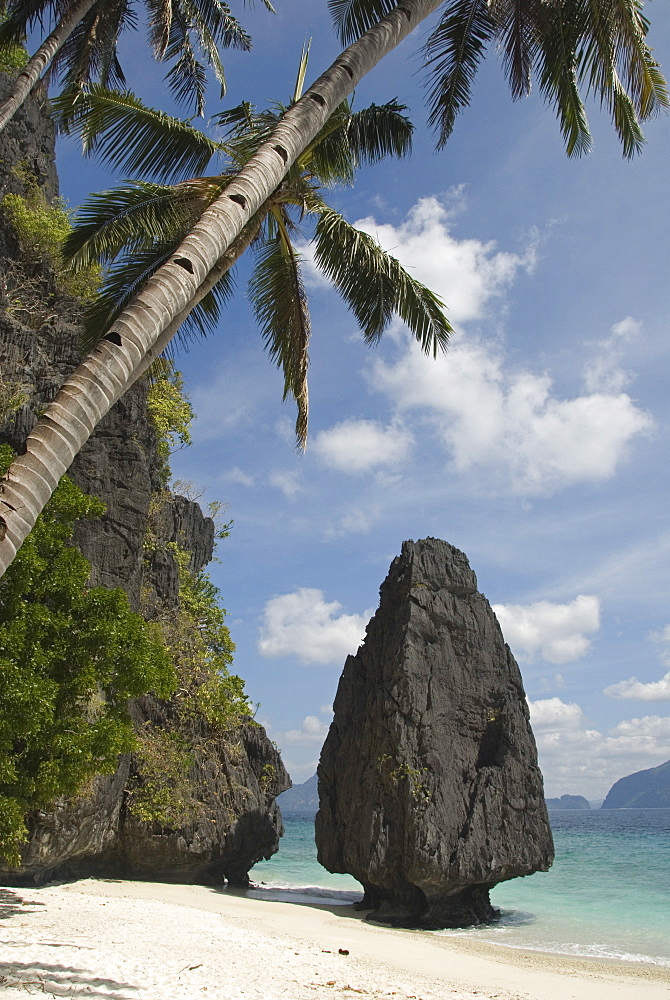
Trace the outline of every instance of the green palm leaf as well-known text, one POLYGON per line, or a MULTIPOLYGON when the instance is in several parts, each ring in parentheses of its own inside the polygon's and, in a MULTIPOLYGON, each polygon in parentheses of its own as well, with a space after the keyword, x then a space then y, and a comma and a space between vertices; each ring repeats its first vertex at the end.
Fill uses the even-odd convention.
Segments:
POLYGON ((168 182, 204 173, 213 156, 224 154, 225 148, 188 123, 147 106, 131 92, 110 91, 99 85, 92 85, 87 92, 63 94, 51 103, 61 131, 80 138, 86 155, 95 155, 116 169, 152 176, 159 180, 168 182))
POLYGON ((375 24, 398 5, 398 0, 329 0, 329 9, 339 37, 343 44, 348 45, 357 39, 367 30, 375 24))
POLYGON ((488 0, 452 0, 437 26, 429 37, 425 46, 426 63, 429 68, 429 123, 438 129, 438 149, 444 146, 452 132, 457 114, 469 104, 474 78, 485 53, 486 45, 495 35, 495 23, 490 16, 488 0))
POLYGON ((489 5, 489 13, 496 25, 496 32, 500 49, 502 53, 504 69, 509 82, 513 98, 519 99, 530 94, 532 67, 537 54, 539 29, 541 18, 541 0, 493 0, 489 5))
POLYGON ((116 46, 107 44, 110 38, 116 39, 125 29, 137 27, 137 16, 126 0, 112 0, 103 4, 96 4, 78 24, 50 65, 47 78, 60 77, 66 88, 80 89, 89 79, 97 78, 103 86, 125 87, 126 79, 116 53, 116 46))
POLYGON ((543 20, 540 33, 537 70, 540 89, 545 98, 555 107, 568 156, 581 155, 590 151, 592 143, 585 109, 579 93, 576 54, 582 26, 575 3, 570 9, 561 5, 544 5, 543 20))
POLYGON ((410 154, 414 127, 405 113, 408 108, 394 99, 383 105, 372 105, 357 112, 352 112, 347 101, 338 108, 326 125, 300 158, 298 163, 308 169, 322 184, 352 183, 357 169, 363 164, 372 164, 388 156, 402 157, 410 154))
POLYGON ((316 263, 333 283, 355 316, 368 343, 377 343, 395 313, 405 322, 426 353, 436 354, 446 349, 452 329, 443 312, 443 305, 439 298, 422 284, 411 277, 394 257, 384 251, 372 237, 354 228, 336 212, 324 205, 316 225, 314 258, 316 263))
POLYGON ((7 0, 3 5, 4 18, 0 24, 0 49, 18 44, 22 44, 31 30, 37 27, 41 28, 44 22, 49 23, 53 5, 52 0, 7 0))
POLYGON ((141 247, 152 241, 167 242, 188 232, 203 210, 221 191, 223 186, 221 178, 202 178, 196 181, 175 186, 137 181, 106 191, 93 194, 79 209, 75 223, 64 244, 63 256, 73 267, 85 267, 96 261, 107 263, 115 258, 123 251, 130 254, 134 247, 141 247))
POLYGON ((275 211, 265 236, 256 246, 254 269, 248 285, 248 294, 268 352, 271 358, 282 371, 284 378, 284 400, 291 394, 297 403, 296 437, 299 447, 304 447, 307 435, 308 403, 307 375, 310 322, 306 296, 301 276, 299 255, 295 252, 288 235, 286 220, 279 211, 275 211))

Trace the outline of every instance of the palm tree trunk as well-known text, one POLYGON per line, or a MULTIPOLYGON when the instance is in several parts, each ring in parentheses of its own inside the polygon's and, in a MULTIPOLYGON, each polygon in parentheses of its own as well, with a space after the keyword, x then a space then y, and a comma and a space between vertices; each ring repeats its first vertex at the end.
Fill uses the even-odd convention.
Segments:
POLYGON ((24 102, 48 66, 81 20, 98 0, 80 0, 59 23, 17 76, 12 93, 0 106, 0 132, 4 128, 24 102))
POLYGON ((134 371, 128 387, 140 378, 150 367, 157 358, 162 354, 196 305, 209 293, 223 276, 231 269, 257 236, 267 211, 258 214, 257 220, 251 223, 230 246, 216 264, 188 304, 171 322, 161 334, 134 371))
POLYGON ((161 267, 119 317, 105 337, 69 377, 26 440, 25 453, 15 460, 0 485, 0 576, 5 572, 58 482, 96 426, 134 380, 136 372, 168 326, 187 307, 211 271, 242 230, 279 185, 293 163, 320 130, 335 109, 374 66, 441 5, 442 0, 405 0, 345 51, 286 114, 269 140, 261 147, 222 195, 208 208, 171 260, 161 267))

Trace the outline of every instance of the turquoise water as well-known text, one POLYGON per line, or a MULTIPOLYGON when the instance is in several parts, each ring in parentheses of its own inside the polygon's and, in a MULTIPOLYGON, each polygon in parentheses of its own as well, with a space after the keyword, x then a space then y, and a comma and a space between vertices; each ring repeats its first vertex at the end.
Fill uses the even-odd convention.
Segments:
MULTIPOLYGON (((557 811, 550 815, 557 854, 552 870, 498 885, 491 894, 493 904, 501 909, 502 921, 492 926, 436 933, 471 936, 503 945, 583 956, 643 961, 670 966, 670 810, 627 810, 557 811)), ((330 874, 317 863, 312 821, 285 817, 286 833, 277 856, 256 866, 251 873, 259 895, 308 902, 318 896, 344 905, 361 898, 361 887, 352 877, 330 874)))

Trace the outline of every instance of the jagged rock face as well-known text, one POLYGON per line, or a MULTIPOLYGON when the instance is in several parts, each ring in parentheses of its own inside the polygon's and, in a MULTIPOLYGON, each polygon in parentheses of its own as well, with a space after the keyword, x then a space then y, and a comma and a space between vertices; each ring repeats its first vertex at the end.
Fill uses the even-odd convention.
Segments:
MULTIPOLYGON (((28 817, 29 840, 23 852, 23 869, 0 872, 6 884, 26 884, 54 877, 82 877, 94 874, 185 881, 244 883, 253 864, 276 853, 283 826, 274 798, 291 784, 282 761, 261 727, 250 722, 217 741, 203 722, 193 741, 208 750, 194 750, 190 780, 200 808, 192 823, 180 829, 166 829, 134 818, 129 808, 130 789, 138 767, 134 757, 122 757, 115 774, 98 777, 79 799, 59 801, 48 811, 28 817)), ((84 492, 100 497, 107 507, 104 517, 77 524, 74 541, 91 564, 90 585, 125 589, 133 608, 152 618, 169 615, 178 606, 179 572, 173 542, 189 553, 189 568, 196 574, 213 558, 214 525, 195 502, 160 491, 155 433, 148 417, 145 385, 139 382, 110 410, 67 473, 84 492), (153 545, 144 548, 149 534, 153 545)), ((0 320, 0 376, 13 382, 20 381, 29 400, 0 430, 0 438, 19 450, 43 407, 52 400, 63 380, 79 361, 80 307, 76 300, 57 293, 50 271, 38 262, 24 260, 10 228, 0 228, 0 320), (11 290, 29 285, 35 290, 34 300, 49 305, 43 312, 12 308, 11 290)), ((0 135, 0 190, 23 195, 24 189, 14 166, 27 167, 49 198, 57 193, 52 124, 44 115, 44 95, 39 91, 0 135)), ((147 722, 170 729, 175 718, 172 706, 147 697, 133 704, 131 713, 137 728, 147 722)))
MULTIPOLYGON (((234 885, 248 885, 248 871, 256 862, 275 854, 283 828, 280 811, 274 799, 291 783, 278 751, 269 741, 263 728, 250 720, 223 738, 210 733, 204 723, 200 727, 190 779, 197 796, 197 814, 177 830, 137 820, 128 807, 129 799, 124 800, 115 837, 101 854, 84 865, 88 872, 106 876, 219 885, 225 880, 234 885)), ((169 725, 169 707, 147 696, 137 703, 138 722, 147 721, 160 726, 169 725)))
POLYGON ((350 873, 365 886, 364 906, 374 910, 370 917, 398 925, 432 928, 462 926, 495 918, 488 891, 498 882, 550 868, 553 858, 553 844, 521 676, 488 602, 477 590, 476 578, 464 554, 441 540, 430 538, 404 544, 380 590, 380 603, 357 654, 347 658, 334 705, 334 719, 322 751, 318 772, 320 808, 315 821, 319 862, 332 872, 350 873))
MULTIPOLYGON (((3 130, 0 148, 0 198, 8 193, 24 194, 23 183, 20 176, 21 168, 27 165, 48 199, 58 196, 58 179, 55 166, 54 151, 55 135, 53 125, 48 116, 46 91, 38 84, 31 96, 15 114, 10 124, 3 130)), ((14 76, 5 72, 0 72, 0 101, 4 101, 11 92, 14 76)))

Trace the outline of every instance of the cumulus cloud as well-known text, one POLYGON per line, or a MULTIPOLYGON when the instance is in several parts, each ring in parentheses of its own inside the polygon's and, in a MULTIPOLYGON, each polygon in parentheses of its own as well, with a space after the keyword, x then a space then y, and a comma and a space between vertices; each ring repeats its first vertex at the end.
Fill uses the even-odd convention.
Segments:
POLYGON ((610 697, 644 701, 659 701, 670 700, 670 671, 657 681, 645 683, 641 682, 635 676, 604 688, 604 693, 610 697))
POLYGON ((475 239, 457 239, 452 233, 454 214, 445 203, 432 195, 419 200, 400 224, 380 223, 370 216, 356 221, 354 225, 372 236, 413 275, 442 297, 446 303, 451 323, 458 323, 481 318, 488 303, 508 288, 520 269, 531 270, 536 262, 535 235, 521 254, 498 250, 494 242, 485 242, 475 239))
MULTIPOLYGON (((653 702, 670 700, 670 670, 657 681, 649 682, 640 682, 635 676, 604 688, 604 693, 610 697, 653 702)), ((670 625, 666 625, 663 629, 653 633, 648 637, 654 642, 661 645, 660 658, 663 663, 670 665, 670 625)))
POLYGON ((269 479, 270 484, 281 491, 287 499, 292 500, 298 495, 305 492, 300 472, 275 470, 270 474, 269 479))
POLYGON ((401 357, 392 364, 377 359, 369 382, 392 400, 401 416, 414 411, 431 423, 446 452, 452 471, 463 474, 476 474, 483 485, 523 495, 544 495, 578 482, 606 480, 614 475, 634 437, 653 428, 653 421, 626 393, 597 391, 562 399, 554 393, 549 375, 507 369, 500 349, 488 343, 456 334, 448 355, 437 359, 427 358, 410 342, 401 357))
POLYGON ((246 486, 253 486, 255 483, 255 477, 236 466, 233 467, 221 474, 221 480, 237 483, 246 486))
POLYGON ((359 474, 381 466, 395 465, 406 458, 413 443, 413 437, 408 431, 397 425, 385 427, 375 420, 351 419, 343 421, 326 430, 320 431, 315 437, 312 447, 313 451, 324 465, 346 473, 359 474))
POLYGON ((303 663, 342 663, 348 653, 355 653, 365 634, 365 628, 372 612, 368 611, 362 615, 341 613, 342 606, 338 601, 326 602, 322 591, 314 588, 300 588, 294 592, 277 596, 269 600, 265 606, 258 647, 261 654, 268 657, 295 656, 303 663))
POLYGON ((630 344, 639 337, 643 325, 632 317, 628 317, 612 326, 610 336, 599 342, 596 356, 585 365, 584 372, 584 381, 586 389, 591 392, 619 393, 630 382, 630 375, 622 367, 623 358, 630 344))
POLYGON ((511 368, 498 345, 463 334, 462 325, 483 319, 496 306, 522 271, 532 271, 536 258, 537 234, 520 253, 497 249, 496 244, 454 235, 454 212, 435 196, 420 199, 399 224, 381 223, 371 216, 357 220, 356 225, 373 236, 415 276, 443 298, 456 329, 448 355, 435 359, 426 357, 415 342, 396 329, 401 354, 394 363, 378 358, 366 373, 372 388, 387 395, 396 413, 388 428, 369 420, 348 420, 318 435, 313 448, 324 463, 343 472, 362 473, 404 459, 412 443, 410 420, 420 420, 422 440, 427 426, 436 436, 444 455, 445 471, 469 477, 476 490, 540 497, 577 483, 602 481, 613 477, 635 437, 653 428, 653 421, 624 390, 630 378, 622 366, 626 351, 640 332, 641 323, 629 316, 613 326, 608 336, 592 345, 593 354, 583 370, 583 388, 570 395, 558 394, 548 373, 511 368))
POLYGON ((523 653, 530 658, 539 653, 549 663, 567 663, 579 659, 588 651, 590 644, 589 634, 598 631, 600 624, 600 601, 595 595, 579 595, 571 603, 563 604, 542 601, 527 605, 492 605, 497 616, 506 640, 515 653, 523 653))
POLYGON ((328 731, 329 724, 312 715, 309 715, 304 718, 300 729, 277 733, 277 742, 281 745, 287 744, 291 745, 300 744, 308 745, 317 744, 320 746, 324 741, 328 731))
POLYGON ((670 717, 648 716, 624 720, 605 733, 590 727, 579 704, 562 702, 558 697, 530 702, 531 723, 535 733, 547 795, 581 794, 594 799, 604 796, 614 782, 624 775, 657 765, 670 757, 670 717))

